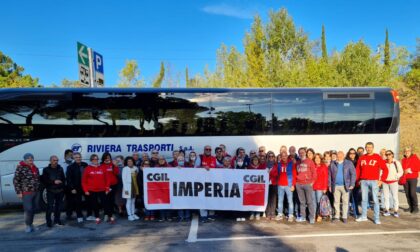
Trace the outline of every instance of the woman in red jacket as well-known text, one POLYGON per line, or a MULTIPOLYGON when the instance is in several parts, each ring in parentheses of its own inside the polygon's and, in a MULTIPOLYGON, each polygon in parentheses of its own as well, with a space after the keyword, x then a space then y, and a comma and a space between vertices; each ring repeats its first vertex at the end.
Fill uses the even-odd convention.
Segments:
POLYGON ((91 164, 86 167, 83 173, 82 180, 82 188, 86 196, 91 209, 93 209, 96 220, 96 224, 100 224, 101 220, 99 216, 99 207, 98 198, 103 205, 104 205, 106 201, 106 196, 109 192, 109 183, 107 179, 107 172, 99 164, 99 160, 98 155, 92 154, 90 158, 91 164))
POLYGON ((314 155, 314 160, 316 169, 317 177, 313 185, 313 196, 314 204, 316 207, 316 212, 317 220, 318 222, 322 220, 323 219, 318 216, 319 212, 319 205, 322 195, 326 193, 328 188, 328 168, 324 161, 322 156, 319 152, 314 155))
POLYGON ((100 167, 105 170, 107 176, 107 180, 109 184, 110 191, 109 192, 106 196, 106 200, 104 208, 106 216, 107 216, 107 221, 114 225, 115 221, 115 220, 113 216, 115 204, 115 193, 118 189, 118 176, 120 172, 118 167, 113 164, 111 155, 107 152, 106 152, 102 155, 101 162, 102 160, 100 167))
POLYGON ((404 151, 404 157, 401 162, 406 180, 406 183, 404 184, 404 188, 406 195, 407 201, 409 205, 409 211, 412 213, 419 213, 418 205, 418 201, 416 193, 417 185, 420 169, 420 161, 416 154, 412 153, 412 147, 406 147, 404 151))

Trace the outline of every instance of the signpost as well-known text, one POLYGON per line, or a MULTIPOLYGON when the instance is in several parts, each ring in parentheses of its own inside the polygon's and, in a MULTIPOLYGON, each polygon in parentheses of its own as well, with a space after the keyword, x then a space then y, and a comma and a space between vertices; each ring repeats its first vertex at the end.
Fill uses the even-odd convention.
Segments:
POLYGON ((78 66, 79 74, 79 81, 84 85, 91 87, 103 86, 104 84, 103 56, 89 48, 85 45, 77 41, 78 66))

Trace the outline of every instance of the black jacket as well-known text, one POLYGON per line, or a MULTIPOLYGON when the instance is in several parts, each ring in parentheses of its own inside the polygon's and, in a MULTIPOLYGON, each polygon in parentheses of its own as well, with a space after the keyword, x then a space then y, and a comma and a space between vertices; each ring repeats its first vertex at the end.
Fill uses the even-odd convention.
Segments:
POLYGON ((50 164, 49 166, 43 169, 43 173, 41 178, 42 182, 48 191, 55 193, 63 192, 65 187, 65 182, 66 182, 63 168, 59 165, 58 164, 56 168, 52 168, 50 164), (60 180, 63 182, 60 184, 55 184, 54 180, 60 180))
POLYGON ((78 192, 82 192, 82 186, 81 182, 84 169, 88 166, 88 164, 84 162, 79 163, 78 165, 75 161, 72 164, 67 167, 66 177, 67 181, 67 187, 70 191, 74 189, 78 192))

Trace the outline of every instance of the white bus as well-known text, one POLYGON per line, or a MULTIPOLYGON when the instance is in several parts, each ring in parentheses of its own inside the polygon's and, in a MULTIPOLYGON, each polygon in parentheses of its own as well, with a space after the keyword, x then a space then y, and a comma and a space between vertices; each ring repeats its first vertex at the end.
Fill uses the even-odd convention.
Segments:
POLYGON ((205 145, 217 146, 223 143, 232 155, 237 147, 243 147, 248 151, 262 145, 278 154, 281 145, 301 147, 312 147, 318 152, 334 149, 347 151, 351 147, 363 146, 368 141, 374 142, 377 150, 384 148, 390 149, 397 153, 399 148, 399 106, 396 92, 388 88, 309 88, 243 89, 160 89, 76 88, 72 89, 56 88, 32 88, 28 89, 0 89, 0 203, 6 204, 19 202, 14 190, 13 179, 17 163, 22 159, 23 154, 29 152, 34 154, 36 165, 41 169, 47 165, 50 156, 54 154, 62 159, 66 148, 81 153, 85 160, 93 153, 101 154, 107 150, 113 155, 130 155, 134 152, 149 152, 154 149, 169 157, 173 150, 183 149, 187 151, 194 150, 201 154, 205 145))

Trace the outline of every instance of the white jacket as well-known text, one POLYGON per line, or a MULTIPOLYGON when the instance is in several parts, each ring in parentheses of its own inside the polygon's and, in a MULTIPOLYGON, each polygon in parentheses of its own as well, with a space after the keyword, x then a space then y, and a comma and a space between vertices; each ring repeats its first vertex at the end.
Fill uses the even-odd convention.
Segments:
POLYGON ((401 163, 397 160, 394 159, 393 163, 386 163, 388 170, 388 175, 386 181, 398 181, 399 179, 403 174, 403 169, 401 163))
POLYGON ((122 193, 122 198, 131 198, 132 180, 132 172, 138 172, 138 168, 135 166, 134 166, 131 168, 127 166, 123 168, 122 175, 123 188, 122 193), (128 191, 128 195, 124 192, 128 191))

